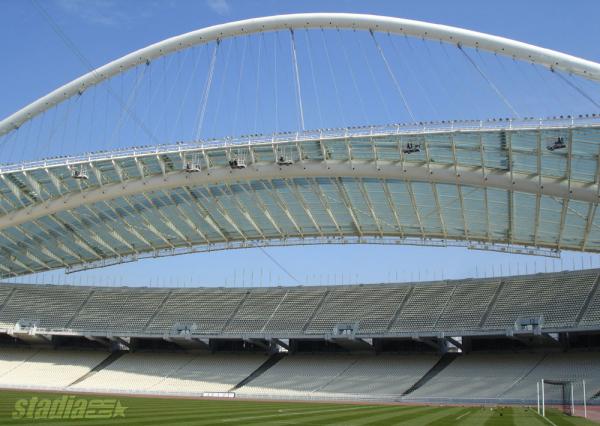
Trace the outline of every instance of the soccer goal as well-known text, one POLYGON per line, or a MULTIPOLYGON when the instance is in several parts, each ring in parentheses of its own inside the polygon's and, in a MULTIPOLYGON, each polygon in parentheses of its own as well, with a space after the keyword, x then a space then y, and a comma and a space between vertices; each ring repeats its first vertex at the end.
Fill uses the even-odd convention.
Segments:
POLYGON ((576 398, 581 397, 583 404, 583 416, 587 418, 586 393, 585 380, 578 381, 572 380, 559 380, 541 379, 537 384, 537 408, 538 414, 545 417, 546 413, 546 406, 551 406, 559 408, 563 412, 568 415, 575 415, 576 405, 576 398))

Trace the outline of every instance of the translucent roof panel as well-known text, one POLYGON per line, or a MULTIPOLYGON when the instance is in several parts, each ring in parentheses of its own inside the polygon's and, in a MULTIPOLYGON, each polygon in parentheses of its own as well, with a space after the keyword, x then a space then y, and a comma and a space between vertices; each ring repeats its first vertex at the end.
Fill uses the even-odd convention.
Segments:
POLYGON ((195 143, 137 149, 5 166, 0 172, 0 276, 10 276, 65 267, 75 268, 187 251, 245 247, 261 244, 298 244, 310 242, 384 242, 407 243, 439 241, 442 245, 459 242, 600 252, 600 217, 597 211, 600 141, 600 126, 594 121, 581 123, 561 122, 490 125, 438 126, 433 129, 395 126, 324 131, 251 140, 207 144, 195 143), (194 174, 184 169, 192 160, 194 174))

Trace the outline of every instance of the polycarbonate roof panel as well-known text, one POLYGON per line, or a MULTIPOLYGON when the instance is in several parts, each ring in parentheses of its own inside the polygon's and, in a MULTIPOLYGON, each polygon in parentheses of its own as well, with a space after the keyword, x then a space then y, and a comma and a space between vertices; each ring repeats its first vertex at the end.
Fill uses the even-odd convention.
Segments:
MULTIPOLYGON (((233 243, 267 242, 294 243, 303 240, 330 238, 349 239, 357 237, 385 238, 475 242, 600 252, 600 218, 595 203, 503 188, 409 179, 372 177, 301 175, 286 177, 286 165, 280 165, 282 175, 135 192, 124 196, 116 192, 112 199, 86 202, 78 206, 0 229, 0 275, 8 276, 113 259, 130 259, 171 250, 205 248, 228 248, 233 243)), ((292 163, 370 165, 374 169, 384 164, 402 167, 460 169, 524 177, 534 180, 550 178, 568 185, 597 188, 600 126, 559 126, 539 127, 407 132, 392 128, 382 131, 348 131, 294 139, 250 142, 240 145, 190 145, 118 152, 76 159, 52 160, 0 170, 0 216, 17 217, 49 202, 106 187, 181 173, 192 157, 202 170, 229 169, 229 160, 236 158, 257 170, 263 165, 273 165, 281 156, 292 163), (554 151, 549 148, 560 138, 567 145, 554 151), (73 170, 84 172, 88 179, 73 179, 73 170), (416 152, 405 152, 408 146, 419 147, 416 152)))

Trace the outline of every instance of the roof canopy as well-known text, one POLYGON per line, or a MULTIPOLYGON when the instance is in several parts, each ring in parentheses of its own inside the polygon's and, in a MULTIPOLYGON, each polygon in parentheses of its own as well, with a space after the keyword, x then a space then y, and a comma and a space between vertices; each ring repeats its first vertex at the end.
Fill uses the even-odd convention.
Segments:
POLYGON ((269 244, 301 244, 317 242, 407 243, 416 244, 459 244, 510 250, 515 246, 600 252, 600 220, 597 216, 600 128, 595 120, 540 122, 467 123, 414 128, 396 126, 287 134, 271 139, 224 141, 210 145, 186 144, 97 154, 84 158, 66 158, 16 166, 0 171, 0 274, 10 276, 67 267, 73 270, 138 259, 142 257, 269 244), (565 147, 549 150, 560 140, 565 147))

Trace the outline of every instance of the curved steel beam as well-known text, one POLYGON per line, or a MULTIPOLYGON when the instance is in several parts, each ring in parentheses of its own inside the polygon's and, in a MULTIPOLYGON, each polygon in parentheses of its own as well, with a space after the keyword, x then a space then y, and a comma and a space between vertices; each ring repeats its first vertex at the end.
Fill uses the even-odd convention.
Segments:
POLYGON ((600 64, 595 62, 552 50, 502 37, 455 27, 399 18, 373 15, 341 13, 302 13, 249 19, 207 27, 164 40, 131 53, 92 71, 66 84, 11 115, 0 122, 0 136, 20 127, 25 122, 55 105, 97 84, 134 67, 174 52, 198 45, 225 38, 277 30, 301 28, 337 28, 367 30, 385 32, 441 41, 481 49, 526 61, 530 61, 590 79, 600 81, 600 64))
POLYGON ((572 182, 570 187, 564 180, 534 177, 518 173, 492 173, 484 175, 480 169, 456 168, 444 166, 432 165, 428 168, 416 165, 407 165, 403 168, 396 163, 378 164, 364 162, 340 163, 306 162, 282 167, 274 164, 253 166, 243 170, 232 170, 228 168, 213 169, 192 174, 181 171, 118 183, 110 184, 81 192, 76 192, 20 209, 0 217, 0 230, 22 224, 52 214, 74 209, 79 206, 157 190, 166 190, 186 186, 224 184, 250 180, 317 177, 335 177, 391 179, 494 188, 594 203, 600 201, 596 187, 578 185, 572 182))

